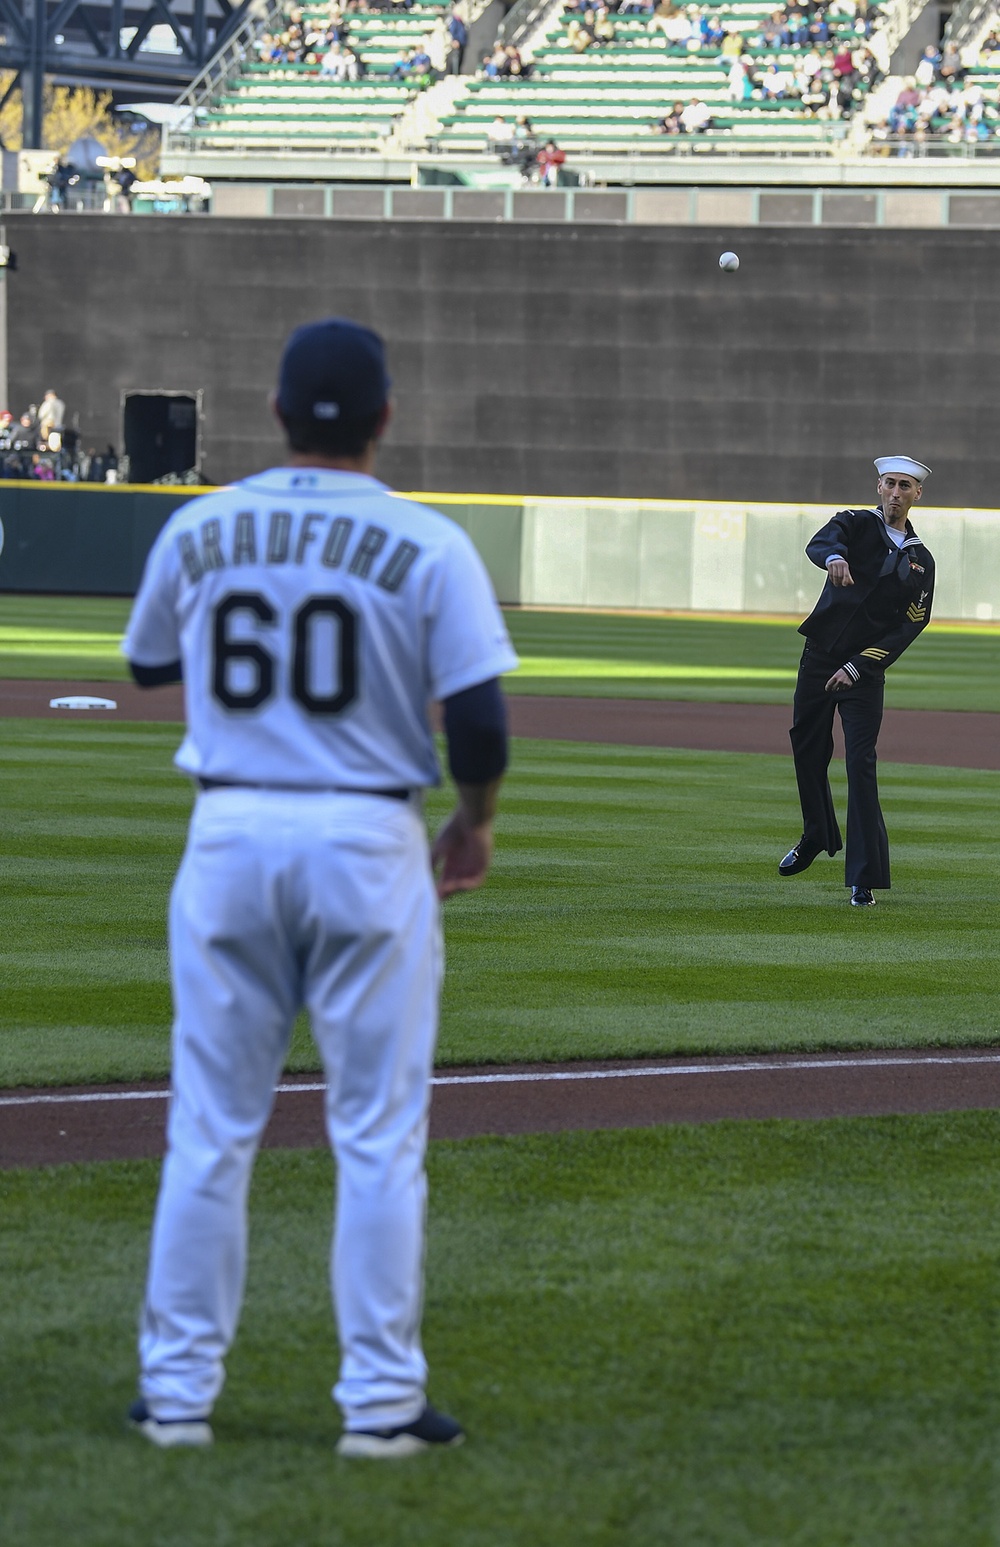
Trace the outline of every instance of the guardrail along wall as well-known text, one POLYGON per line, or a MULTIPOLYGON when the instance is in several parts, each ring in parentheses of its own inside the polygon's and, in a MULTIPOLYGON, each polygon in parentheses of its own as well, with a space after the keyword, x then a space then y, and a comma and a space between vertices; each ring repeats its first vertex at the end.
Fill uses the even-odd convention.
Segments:
POLYGON ((946 506, 989 507, 1000 489, 1000 442, 993 423, 1000 394, 1000 232, 616 225, 362 220, 109 218, 81 215, 70 220, 9 216, 8 240, 18 255, 18 272, 7 275, 11 406, 18 411, 52 385, 79 419, 85 445, 118 440, 121 389, 204 390, 205 474, 215 482, 239 477, 281 459, 281 447, 267 404, 283 340, 293 325, 337 312, 377 327, 387 337, 397 410, 379 470, 396 487, 638 499, 844 503, 873 497, 873 456, 905 449, 934 467, 933 498, 946 506), (738 274, 719 273, 718 255, 730 247, 742 257, 738 274))
MULTIPOLYGON (((442 510, 469 533, 483 557, 500 600, 512 604, 644 609, 803 614, 813 607, 823 575, 804 557, 805 542, 832 514, 826 506, 563 500, 419 493, 410 497, 442 510)), ((146 554, 162 524, 193 491, 107 490, 0 485, 0 513, 5 541, 0 556, 0 590, 130 595, 136 590, 146 554)), ((1000 620, 1000 511, 920 509, 914 523, 935 556, 938 573, 934 612, 939 619, 1000 620)))

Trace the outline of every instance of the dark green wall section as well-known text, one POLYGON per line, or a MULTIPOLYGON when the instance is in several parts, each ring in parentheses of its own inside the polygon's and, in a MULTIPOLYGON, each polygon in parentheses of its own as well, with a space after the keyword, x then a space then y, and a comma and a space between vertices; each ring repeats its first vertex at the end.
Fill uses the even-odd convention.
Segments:
POLYGON ((191 497, 190 489, 175 489, 161 492, 69 487, 44 488, 0 482, 0 519, 3 529, 3 548, 0 554, 0 591, 132 595, 137 588, 148 550, 172 512, 191 497))
MULTIPOLYGON (((0 557, 0 592, 19 592, 133 595, 138 587, 147 553, 171 513, 193 496, 190 488, 165 490, 33 485, 0 481, 0 519, 3 541, 0 557)), ((500 601, 512 603, 520 601, 522 504, 443 503, 438 507, 432 498, 422 502, 439 509, 467 531, 482 555, 500 601)))

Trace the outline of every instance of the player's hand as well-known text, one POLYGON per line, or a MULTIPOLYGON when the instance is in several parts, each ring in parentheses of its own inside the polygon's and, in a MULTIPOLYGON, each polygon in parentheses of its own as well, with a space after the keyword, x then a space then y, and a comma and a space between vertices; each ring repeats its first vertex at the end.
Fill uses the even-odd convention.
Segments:
POLYGON ((460 805, 447 820, 439 831, 431 847, 432 865, 437 877, 436 888, 438 897, 443 900, 459 892, 475 890, 485 881, 493 850, 492 820, 473 825, 460 805))
POLYGON ((842 667, 829 679, 825 686, 825 691, 830 692, 835 692, 843 688, 849 688, 855 686, 854 679, 842 667))
POLYGON ((834 559, 829 562, 826 567, 828 571, 831 584, 836 587, 853 586, 854 582, 847 561, 843 559, 834 559))

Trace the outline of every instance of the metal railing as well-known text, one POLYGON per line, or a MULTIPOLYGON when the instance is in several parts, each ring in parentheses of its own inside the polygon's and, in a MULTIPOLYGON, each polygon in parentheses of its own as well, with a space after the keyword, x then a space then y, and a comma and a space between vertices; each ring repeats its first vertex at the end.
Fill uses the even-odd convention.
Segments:
POLYGON ((909 32, 920 15, 926 7, 928 0, 895 0, 895 3, 888 5, 882 12, 882 26, 878 29, 884 38, 890 57, 909 32))
POLYGON ((996 0, 959 0, 951 14, 944 31, 944 41, 952 43, 960 49, 972 44, 980 42, 1000 14, 1000 3, 996 0))
POLYGON ((284 16, 286 7, 282 0, 254 0, 248 15, 242 24, 226 41, 201 72, 189 85, 177 100, 177 106, 188 109, 192 124, 198 110, 206 107, 227 83, 239 73, 253 44, 261 34, 279 27, 284 16))
POLYGON ((521 43, 545 21, 549 13, 554 13, 562 10, 562 0, 516 0, 498 29, 498 40, 505 45, 517 45, 521 43))

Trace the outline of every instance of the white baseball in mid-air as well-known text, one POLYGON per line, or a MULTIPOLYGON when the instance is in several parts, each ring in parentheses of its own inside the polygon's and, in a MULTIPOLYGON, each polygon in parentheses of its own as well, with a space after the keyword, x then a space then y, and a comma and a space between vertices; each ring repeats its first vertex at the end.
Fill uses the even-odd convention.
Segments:
POLYGON ((726 251, 719 257, 719 268, 726 272, 735 272, 740 267, 740 260, 737 254, 730 251, 726 251))

